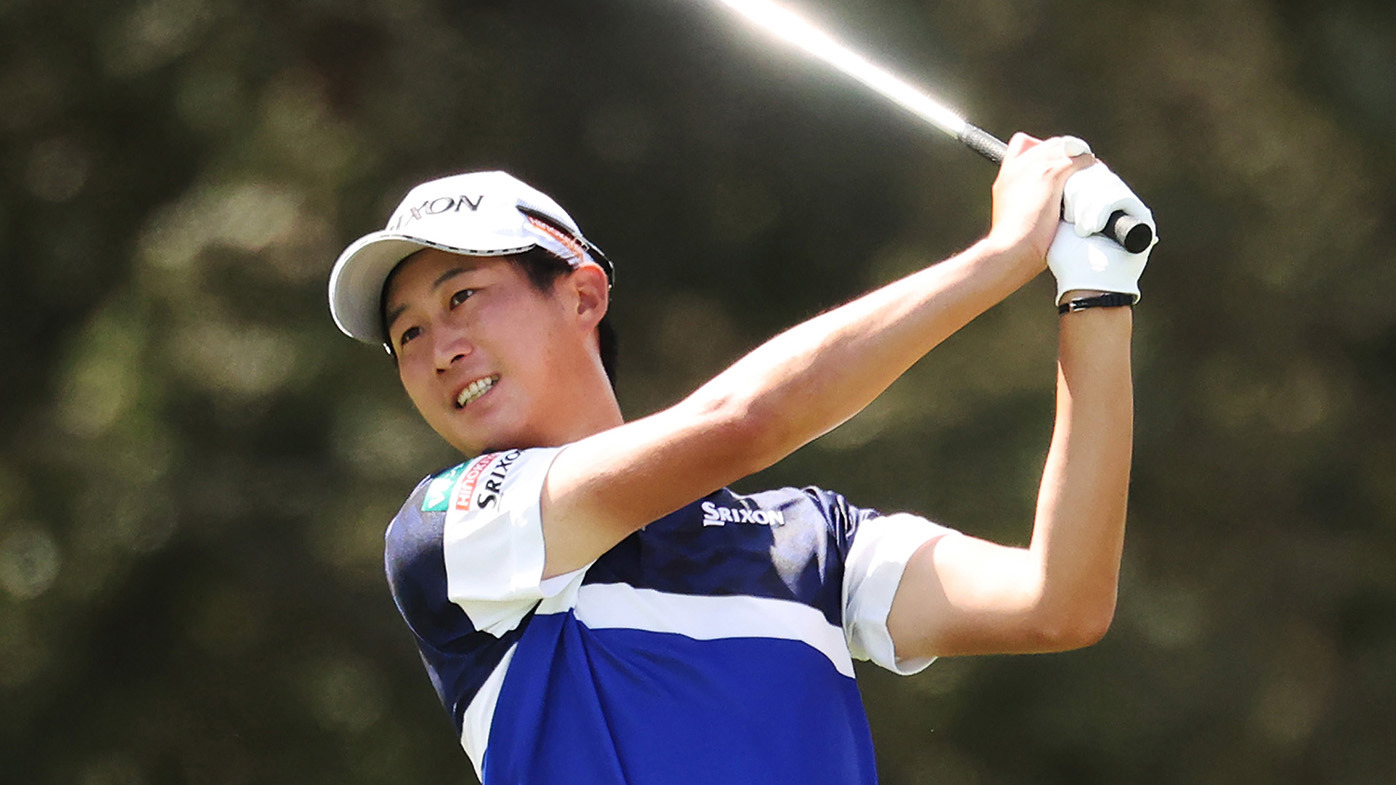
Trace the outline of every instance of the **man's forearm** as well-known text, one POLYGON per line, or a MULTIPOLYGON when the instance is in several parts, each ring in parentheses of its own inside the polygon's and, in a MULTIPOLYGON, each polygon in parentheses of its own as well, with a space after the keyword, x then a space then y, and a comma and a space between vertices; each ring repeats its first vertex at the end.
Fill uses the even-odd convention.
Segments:
POLYGON ((695 392, 688 402, 699 406, 730 405, 758 424, 760 464, 773 462, 855 415, 932 348, 1032 278, 1042 267, 1018 251, 1002 251, 984 241, 956 256, 887 285, 776 336, 695 392))
POLYGON ((1031 548, 1042 570, 1041 608, 1069 645, 1085 645, 1103 635, 1113 615, 1122 549, 1132 447, 1133 415, 1130 355, 1133 310, 1122 307, 1088 309, 1061 317, 1056 423, 1040 491, 1031 548))

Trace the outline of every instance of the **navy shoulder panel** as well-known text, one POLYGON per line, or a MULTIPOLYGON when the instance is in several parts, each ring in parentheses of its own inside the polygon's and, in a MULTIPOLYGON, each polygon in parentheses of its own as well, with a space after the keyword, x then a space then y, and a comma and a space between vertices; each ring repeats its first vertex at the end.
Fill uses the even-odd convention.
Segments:
POLYGON ((835 537, 842 556, 846 556, 862 521, 880 516, 878 510, 856 507, 840 494, 813 486, 802 488, 802 493, 819 508, 831 526, 831 534, 835 537))
POLYGON ((819 609, 832 624, 841 625, 843 565, 849 543, 864 512, 848 505, 839 495, 816 489, 785 488, 746 495, 723 489, 678 510, 632 534, 599 559, 588 572, 585 583, 619 583, 671 593, 710 596, 741 595, 797 601, 819 609))
POLYGON ((419 482, 385 532, 385 569, 390 591, 402 617, 414 635, 429 676, 443 704, 460 730, 464 713, 471 700, 531 620, 531 613, 512 631, 499 638, 476 630, 463 610, 449 600, 442 540, 446 515, 445 506, 434 504, 432 483, 458 470, 458 466, 419 482))

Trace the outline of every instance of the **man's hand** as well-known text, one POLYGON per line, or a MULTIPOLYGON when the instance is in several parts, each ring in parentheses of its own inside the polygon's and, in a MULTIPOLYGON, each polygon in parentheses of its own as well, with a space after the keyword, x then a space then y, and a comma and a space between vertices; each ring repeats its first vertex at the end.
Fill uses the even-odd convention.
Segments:
POLYGON ((1113 240, 1100 235, 1080 236, 1072 224, 1062 221, 1047 254, 1048 265, 1057 280, 1057 304, 1064 302, 1074 292, 1105 292, 1129 294, 1138 302, 1140 295, 1138 280, 1143 271, 1152 247, 1138 254, 1131 254, 1113 240))
POLYGON ((1070 176, 1064 186, 1062 219, 1047 254, 1048 264, 1057 281, 1057 304, 1063 302, 1071 292, 1112 292, 1132 295, 1137 303, 1140 296, 1138 282, 1154 243, 1158 241, 1156 225, 1151 211, 1105 163, 1097 163, 1070 176), (1131 254, 1115 242, 1097 234, 1115 211, 1123 211, 1149 225, 1154 230, 1152 244, 1141 253, 1131 254))
POLYGON ((1068 177, 1096 163, 1085 142, 1074 137, 1058 137, 1042 141, 1021 133, 1013 135, 993 188, 993 212, 988 241, 994 247, 1010 252, 1038 270, 1043 266, 1061 216, 1063 192, 1068 177))
POLYGON ((1118 176, 1102 162, 1098 160, 1095 164, 1070 176, 1064 185, 1062 218, 1073 225, 1078 236, 1084 237, 1100 232, 1114 212, 1122 211, 1146 224, 1156 232, 1156 226, 1151 211, 1118 176))

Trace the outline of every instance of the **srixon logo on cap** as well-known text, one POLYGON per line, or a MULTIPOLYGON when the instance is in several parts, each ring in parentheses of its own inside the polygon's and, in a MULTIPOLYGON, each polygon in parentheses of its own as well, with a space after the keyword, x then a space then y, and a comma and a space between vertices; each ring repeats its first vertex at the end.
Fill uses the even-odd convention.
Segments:
POLYGON ((454 196, 443 196, 428 200, 415 207, 408 207, 405 211, 398 213, 386 228, 386 231, 398 231, 407 225, 423 218, 448 213, 454 213, 468 207, 471 212, 478 210, 483 200, 483 194, 472 197, 466 195, 454 196))

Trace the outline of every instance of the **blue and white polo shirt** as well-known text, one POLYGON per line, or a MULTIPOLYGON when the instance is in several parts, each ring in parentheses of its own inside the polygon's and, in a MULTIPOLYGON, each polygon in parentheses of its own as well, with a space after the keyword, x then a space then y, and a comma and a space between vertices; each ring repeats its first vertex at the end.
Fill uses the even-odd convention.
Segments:
POLYGON ((931 661, 897 661, 885 621, 905 563, 923 543, 954 532, 918 517, 855 508, 839 495, 815 488, 789 488, 748 495, 721 490, 643 527, 582 570, 545 580, 540 500, 543 479, 559 447, 488 454, 421 481, 386 532, 386 571, 395 602, 414 635, 431 680, 460 733, 461 742, 484 785, 756 783, 875 783, 876 774, 869 730, 851 661, 864 658, 899 673, 915 673, 931 661))

